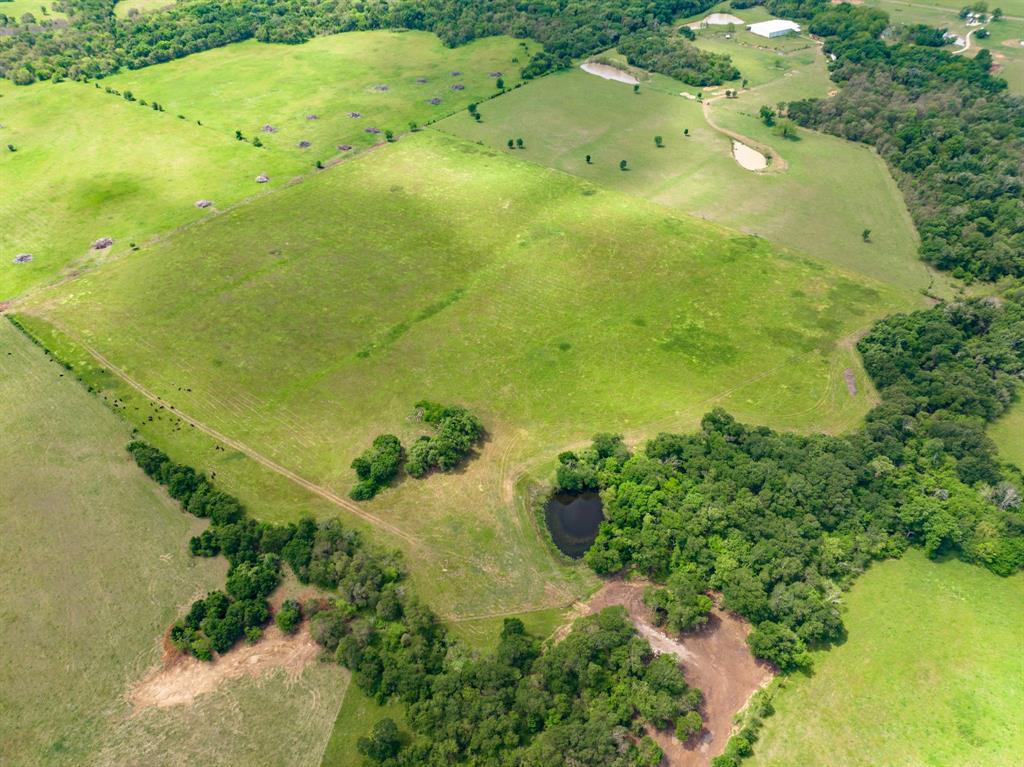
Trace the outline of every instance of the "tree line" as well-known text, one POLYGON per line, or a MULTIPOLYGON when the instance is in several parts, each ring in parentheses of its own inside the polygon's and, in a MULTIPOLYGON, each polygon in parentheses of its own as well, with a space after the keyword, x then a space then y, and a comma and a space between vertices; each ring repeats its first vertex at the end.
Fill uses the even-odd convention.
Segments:
POLYGON ((606 519, 585 560, 600 575, 634 570, 666 585, 646 598, 662 622, 679 631, 701 625, 708 610, 707 590, 721 591, 724 605, 755 624, 748 641, 754 654, 788 670, 809 664, 808 647, 825 645, 844 637, 839 595, 875 559, 899 556, 908 546, 921 546, 932 558, 951 554, 1006 576, 1024 567, 1024 517, 1021 513, 1021 473, 1001 463, 984 427, 1007 409, 1024 374, 1024 288, 1015 288, 996 300, 968 300, 882 320, 857 346, 880 393, 882 402, 870 412, 862 429, 845 436, 787 434, 739 423, 720 408, 706 415, 697 434, 660 434, 632 453, 617 435, 599 434, 587 450, 561 453, 555 482, 560 490, 600 490, 606 519))
MULTIPOLYGON (((326 0, 312 4, 298 0, 199 0, 120 20, 114 13, 115 0, 64 0, 70 24, 62 29, 25 30, 0 38, 0 75, 20 84, 59 78, 83 79, 102 77, 124 68, 136 69, 247 39, 290 44, 302 43, 318 35, 377 29, 411 29, 435 32, 446 45, 454 47, 482 37, 501 34, 538 40, 544 47, 523 66, 522 76, 528 79, 571 64, 572 59, 613 47, 622 39, 636 32, 670 25, 675 18, 704 11, 715 3, 711 0, 542 0, 527 5, 510 0, 369 0, 326 0)), ((704 60, 692 50, 685 51, 694 67, 704 60)))

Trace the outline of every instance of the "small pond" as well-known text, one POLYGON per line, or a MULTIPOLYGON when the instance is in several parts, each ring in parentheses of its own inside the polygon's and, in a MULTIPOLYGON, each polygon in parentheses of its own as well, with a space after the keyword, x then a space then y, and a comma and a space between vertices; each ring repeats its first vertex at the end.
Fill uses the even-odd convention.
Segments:
POLYGON ((600 495, 595 492, 585 492, 580 494, 560 493, 552 496, 545 508, 545 518, 552 538, 559 549, 570 557, 579 558, 587 551, 595 539, 600 525, 604 518, 600 495))

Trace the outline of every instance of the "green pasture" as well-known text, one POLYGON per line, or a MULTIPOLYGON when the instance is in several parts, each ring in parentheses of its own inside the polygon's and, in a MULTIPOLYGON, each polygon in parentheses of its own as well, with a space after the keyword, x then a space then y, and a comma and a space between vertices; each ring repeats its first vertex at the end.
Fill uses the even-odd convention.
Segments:
MULTIPOLYGON (((915 305, 913 296, 777 249, 763 242, 484 148, 432 132, 421 133, 230 212, 38 296, 20 308, 35 331, 57 346, 84 341, 173 406, 299 475, 344 496, 354 480, 349 463, 379 432, 394 432, 409 442, 424 429, 409 418, 412 404, 422 398, 461 403, 480 415, 490 434, 478 457, 456 473, 402 481, 362 508, 377 520, 373 538, 405 549, 421 594, 447 618, 460 620, 567 605, 592 586, 592 576, 554 557, 532 509, 512 500, 521 474, 548 466, 556 453, 600 430, 617 430, 639 438, 663 429, 692 429, 706 409, 720 403, 745 420, 789 429, 840 430, 854 426, 874 401, 851 341, 877 317, 915 305), (842 379, 845 368, 855 370, 860 390, 851 397, 842 379), (47 326, 65 329, 69 336, 53 336, 47 326)), ((179 459, 209 469, 210 444, 159 409, 135 399, 125 415, 146 430, 160 422, 155 439, 179 459)), ((258 517, 290 519, 303 508, 289 482, 281 493, 239 492, 258 517)), ((217 458, 218 480, 233 490, 264 470, 231 448, 217 458)), ((78 369, 96 388, 123 394, 124 387, 98 365, 78 369)))
POLYGON ((7 193, 0 196, 0 302, 60 275, 64 269, 89 267, 143 242, 314 171, 316 160, 328 162, 384 141, 384 135, 365 133, 366 126, 407 132, 410 120, 424 123, 496 92, 491 72, 501 71, 509 88, 515 83, 520 66, 511 59, 526 60, 533 44, 493 37, 451 51, 427 33, 367 32, 324 37, 296 46, 241 43, 106 79, 92 85, 71 82, 17 87, 0 80, 0 187, 7 193), (91 243, 104 236, 115 238, 112 250, 91 252, 91 243), (265 143, 262 149, 234 139, 236 129, 265 143), (133 92, 134 103, 105 92, 104 88, 133 92), (13 264, 19 253, 31 253, 32 263, 13 264), (164 113, 141 105, 142 100, 163 104, 164 113), (213 200, 213 210, 194 207, 199 199, 213 200), (278 134, 258 133, 264 123, 276 126, 278 134), (261 172, 271 177, 265 186, 254 181, 261 172), (313 143, 307 151, 295 146, 304 139, 313 143), (336 150, 342 143, 355 148, 347 154, 336 150), (426 102, 435 95, 443 99, 437 107, 426 102), (388 85, 388 92, 374 92, 374 85, 388 85), (347 118, 348 111, 362 112, 363 118, 347 118), (463 83, 465 91, 450 90, 454 83, 463 83))
POLYGON ((303 167, 295 159, 238 142, 212 129, 123 100, 91 85, 73 82, 16 87, 3 79, 0 83, 0 249, 0 301, 12 298, 30 287, 58 277, 65 267, 81 268, 129 251, 132 242, 140 245, 156 235, 210 216, 214 211, 281 184, 303 167), (113 247, 105 251, 91 251, 92 242, 106 235, 115 239, 113 247), (32 254, 34 261, 17 265, 12 261, 20 252, 32 254), (215 210, 195 208, 196 200, 212 199, 215 210), (254 178, 264 171, 272 177, 269 185, 256 184, 254 178))
POLYGON ((776 714, 767 720, 749 764, 753 767, 823 767, 842 764, 846 767, 957 765, 961 767, 1013 767, 1019 764, 1024 742, 1019 713, 1024 709, 1024 661, 1020 652, 1024 626, 1020 606, 1024 601, 1024 576, 1001 579, 981 568, 954 561, 935 563, 915 549, 899 560, 876 564, 860 578, 845 600, 848 639, 840 646, 815 654, 813 676, 789 678, 774 700, 776 714))
POLYGON ((336 147, 347 144, 356 150, 383 142, 384 134, 366 133, 367 128, 406 133, 412 120, 422 125, 498 93, 491 72, 500 72, 507 88, 519 83, 519 71, 537 44, 504 37, 485 38, 458 48, 446 48, 435 35, 424 32, 372 31, 317 37, 301 45, 267 44, 251 40, 108 78, 104 84, 166 106, 167 112, 182 113, 232 137, 238 129, 249 139, 258 136, 265 146, 302 158, 308 165, 346 155, 336 147), (275 134, 260 131, 266 124, 278 130, 275 134), (427 103, 434 97, 442 100, 437 106, 427 103), (312 144, 306 149, 297 145, 305 140, 312 144))
POLYGON ((931 277, 917 257, 917 236, 901 195, 882 160, 867 147, 833 137, 805 132, 799 143, 779 140, 753 116, 762 104, 827 93, 830 84, 822 61, 795 69, 759 88, 741 93, 739 99, 718 99, 711 108, 714 121, 777 148, 790 167, 782 173, 753 173, 740 167, 731 156, 731 140, 706 123, 700 103, 668 92, 666 81, 683 91, 683 85, 665 78, 635 94, 629 86, 574 70, 549 76, 480 106, 480 124, 461 113, 439 123, 438 128, 534 162, 754 234, 847 269, 910 290, 927 287, 931 277), (525 149, 508 151, 507 139, 523 137, 525 149), (872 228, 872 244, 862 242, 862 229, 872 228), (628 171, 618 169, 621 159, 628 160, 628 171), (664 147, 655 146, 656 135, 662 135, 664 147))
POLYGON ((310 764, 323 748, 344 691, 345 679, 336 667, 308 668, 297 682, 281 675, 232 683, 189 706, 146 710, 134 716, 124 694, 160 659, 160 637, 181 609, 196 595, 224 583, 224 560, 193 559, 186 543, 201 528, 135 467, 123 449, 130 437, 130 427, 8 323, 0 319, 0 507, 0 567, 5 585, 0 602, 0 640, 5 648, 0 663, 0 749, 5 765, 182 764, 195 758, 206 764, 238 764, 257 754, 280 764, 310 764))
POLYGON ((744 31, 728 33, 724 31, 725 27, 713 26, 700 31, 695 44, 698 48, 714 53, 728 55, 741 73, 741 77, 722 87, 738 87, 745 79, 750 87, 755 87, 782 77, 793 70, 814 65, 818 55, 818 45, 805 38, 789 37, 768 40, 744 31))
POLYGON ((355 684, 350 684, 338 712, 332 732, 320 759, 311 761, 311 765, 320 764, 324 767, 349 767, 360 762, 356 752, 358 739, 369 734, 376 723, 385 718, 390 718, 405 729, 404 705, 396 702, 381 705, 361 691, 355 684))
POLYGON ((0 2, 0 13, 19 20, 24 13, 32 13, 38 24, 48 19, 66 19, 66 14, 53 8, 50 0, 5 0, 0 2), (45 7, 46 13, 41 10, 45 7))
POLYGON ((990 426, 988 432, 990 437, 997 443, 1001 457, 1024 470, 1024 402, 1018 400, 1002 417, 990 426))

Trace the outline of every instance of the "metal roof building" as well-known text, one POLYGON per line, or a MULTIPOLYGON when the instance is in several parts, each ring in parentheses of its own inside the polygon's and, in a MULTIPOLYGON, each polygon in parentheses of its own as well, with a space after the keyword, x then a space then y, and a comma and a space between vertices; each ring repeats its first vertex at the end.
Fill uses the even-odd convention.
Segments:
POLYGON ((747 29, 754 34, 767 38, 773 38, 795 32, 799 33, 801 29, 800 25, 792 21, 780 19, 774 19, 772 20, 755 23, 747 26, 747 29))

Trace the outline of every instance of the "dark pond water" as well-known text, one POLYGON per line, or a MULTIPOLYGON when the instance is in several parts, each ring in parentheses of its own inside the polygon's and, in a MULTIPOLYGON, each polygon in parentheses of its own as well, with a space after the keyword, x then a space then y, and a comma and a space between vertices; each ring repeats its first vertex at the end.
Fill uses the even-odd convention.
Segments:
POLYGON ((562 493, 552 496, 545 508, 546 522, 555 543, 562 552, 573 558, 579 558, 588 550, 596 537, 600 524, 604 519, 601 499, 597 492, 585 492, 580 494, 562 493))

